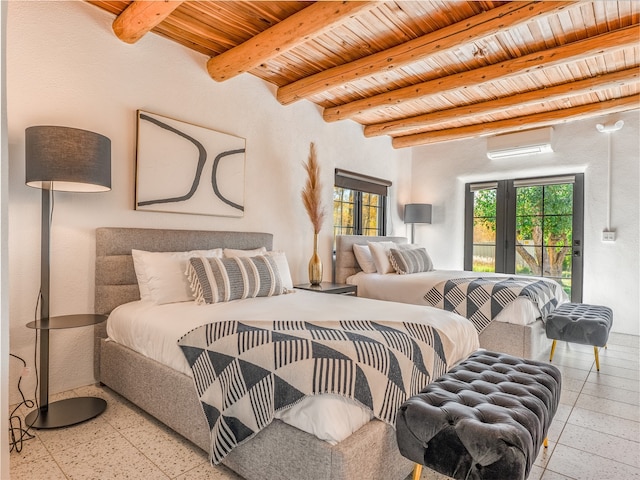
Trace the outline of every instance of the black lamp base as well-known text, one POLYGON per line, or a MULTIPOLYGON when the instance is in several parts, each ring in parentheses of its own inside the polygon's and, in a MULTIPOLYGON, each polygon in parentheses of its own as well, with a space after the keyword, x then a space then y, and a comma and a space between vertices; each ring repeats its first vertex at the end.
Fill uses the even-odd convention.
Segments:
POLYGON ((107 403, 105 400, 95 397, 75 397, 50 403, 46 407, 35 410, 29 413, 25 420, 26 426, 31 426, 37 429, 45 429, 58 428, 77 424, 89 420, 98 416, 106 409, 107 403))

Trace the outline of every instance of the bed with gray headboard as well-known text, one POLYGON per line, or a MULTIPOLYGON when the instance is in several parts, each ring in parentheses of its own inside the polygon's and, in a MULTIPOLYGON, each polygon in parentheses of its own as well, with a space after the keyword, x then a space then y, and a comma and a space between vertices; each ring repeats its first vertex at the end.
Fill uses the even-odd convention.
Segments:
MULTIPOLYGON (((332 445, 298 429, 276 420, 250 440, 233 450, 223 461, 227 466, 249 480, 269 479, 342 480, 358 478, 393 480, 403 480, 412 469, 412 464, 398 453, 394 429, 375 418, 343 441, 332 445)), ((209 430, 195 391, 192 378, 163 365, 107 338, 105 325, 96 326, 95 359, 96 377, 100 382, 123 396, 207 452, 210 440, 209 430)), ((117 306, 139 299, 139 292, 131 254, 132 249, 151 251, 182 251, 216 248, 252 249, 263 246, 270 250, 274 241, 270 233, 221 232, 143 229, 133 228, 98 228, 96 234, 95 313, 108 314, 117 306)))
MULTIPOLYGON (((479 334, 480 346, 489 350, 503 352, 526 358, 537 358, 550 347, 550 342, 546 337, 544 323, 539 319, 526 325, 515 324, 502 321, 493 321, 479 334)), ((407 237, 372 237, 356 235, 342 235, 336 237, 335 282, 340 283, 358 283, 348 278, 362 271, 355 256, 353 245, 366 245, 370 242, 386 242, 390 241, 399 244, 408 244, 407 237)), ((396 301, 405 301, 391 294, 388 298, 383 298, 376 295, 371 297, 380 299, 396 301)), ((369 296, 365 289, 358 286, 358 296, 369 296)), ((422 305, 429 305, 420 295, 420 299, 410 302, 422 305)), ((413 275, 402 275, 404 282, 413 275)), ((398 275, 390 275, 389 277, 398 277, 398 275)), ((424 292, 428 291, 425 286, 424 292)))

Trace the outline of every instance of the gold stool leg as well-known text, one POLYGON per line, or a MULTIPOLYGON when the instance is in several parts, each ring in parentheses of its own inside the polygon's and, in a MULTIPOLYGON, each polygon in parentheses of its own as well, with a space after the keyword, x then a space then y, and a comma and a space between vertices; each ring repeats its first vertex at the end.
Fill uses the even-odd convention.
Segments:
POLYGON ((420 480, 421 475, 423 466, 420 464, 415 464, 414 470, 413 471, 412 480, 420 480))
POLYGON ((600 368, 599 362, 599 358, 598 347, 596 346, 594 346, 594 351, 596 367, 598 372, 599 372, 600 368))
POLYGON ((548 448, 548 437, 545 437, 544 442, 543 441, 544 448, 548 448))
POLYGON ((550 354, 549 361, 550 362, 552 361, 554 354, 557 342, 557 340, 553 340, 553 341, 550 354))

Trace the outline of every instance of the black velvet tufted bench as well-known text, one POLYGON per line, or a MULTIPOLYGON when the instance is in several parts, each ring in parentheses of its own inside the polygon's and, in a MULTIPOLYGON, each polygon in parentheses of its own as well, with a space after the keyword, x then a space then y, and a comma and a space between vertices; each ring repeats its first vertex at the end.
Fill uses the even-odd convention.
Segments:
POLYGON ((549 362, 553 359, 557 340, 593 346, 597 370, 600 371, 598 348, 606 346, 613 319, 613 312, 609 307, 598 305, 593 305, 578 303, 563 303, 546 317, 545 324, 546 336, 553 340, 549 362))
POLYGON ((413 478, 417 480, 420 476, 423 465, 443 474, 458 479, 525 480, 528 475, 542 444, 547 445, 546 437, 549 426, 558 406, 561 387, 561 375, 557 368, 549 364, 487 351, 478 351, 401 405, 396 422, 396 437, 401 454, 416 463, 413 478))

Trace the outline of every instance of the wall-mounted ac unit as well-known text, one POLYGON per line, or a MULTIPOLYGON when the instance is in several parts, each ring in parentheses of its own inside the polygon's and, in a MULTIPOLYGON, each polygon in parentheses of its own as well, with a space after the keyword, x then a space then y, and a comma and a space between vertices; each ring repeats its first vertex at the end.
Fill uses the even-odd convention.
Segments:
POLYGON ((553 127, 542 128, 500 135, 487 138, 487 157, 492 160, 516 156, 520 156, 553 152, 552 143, 553 127))

